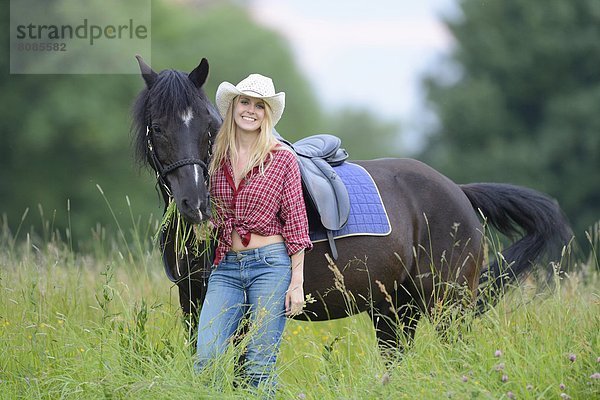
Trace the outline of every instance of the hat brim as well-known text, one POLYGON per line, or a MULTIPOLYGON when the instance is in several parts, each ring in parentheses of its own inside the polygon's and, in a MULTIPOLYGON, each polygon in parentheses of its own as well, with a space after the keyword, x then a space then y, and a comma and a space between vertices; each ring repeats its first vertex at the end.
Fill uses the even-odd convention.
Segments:
POLYGON ((270 106, 272 113, 272 122, 274 127, 282 116, 285 106, 285 92, 279 92, 272 96, 264 96, 252 91, 241 91, 232 84, 228 82, 222 82, 219 86, 216 93, 216 105, 219 112, 224 119, 230 106, 234 98, 239 95, 245 95, 250 97, 262 99, 264 101, 270 106))

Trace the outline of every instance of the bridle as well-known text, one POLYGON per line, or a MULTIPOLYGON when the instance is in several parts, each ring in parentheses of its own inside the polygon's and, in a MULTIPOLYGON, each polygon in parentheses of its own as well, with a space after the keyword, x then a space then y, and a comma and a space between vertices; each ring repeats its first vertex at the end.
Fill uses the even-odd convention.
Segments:
POLYGON ((146 133, 147 155, 156 174, 157 186, 161 188, 164 193, 169 199, 173 198, 171 190, 165 178, 168 174, 185 165, 198 165, 201 167, 206 185, 208 185, 208 164, 212 155, 212 134, 210 124, 204 134, 209 136, 208 145, 208 157, 206 161, 198 158, 187 158, 179 160, 165 166, 161 162, 156 154, 154 142, 154 136, 159 127, 155 124, 149 123, 146 127, 146 133))
MULTIPOLYGON (((156 154, 154 142, 154 136, 159 127, 150 123, 146 127, 146 145, 147 155, 156 173, 156 177, 157 181, 156 186, 158 191, 162 192, 164 201, 165 213, 170 202, 174 197, 170 188, 165 178, 168 174, 185 165, 199 165, 202 169, 204 177, 205 185, 208 186, 209 175, 208 172, 208 165, 212 156, 212 135, 210 123, 205 133, 208 137, 208 156, 206 161, 198 158, 185 158, 164 166, 156 154)), ((201 254, 203 266, 211 265, 212 251, 206 252, 206 251, 201 254)), ((196 273, 200 272, 204 288, 206 287, 206 282, 207 278, 206 274, 207 268, 202 268, 196 273)), ((164 230, 161 239, 161 246, 166 246, 164 230)), ((179 261, 176 256, 175 265, 179 274, 181 275, 179 268, 179 261)), ((169 265, 166 257, 166 253, 163 252, 163 258, 165 265, 169 265)), ((188 270, 189 268, 188 280, 192 273, 190 267, 190 261, 188 258, 188 270)), ((186 255, 187 253, 187 244, 186 246, 186 255)))

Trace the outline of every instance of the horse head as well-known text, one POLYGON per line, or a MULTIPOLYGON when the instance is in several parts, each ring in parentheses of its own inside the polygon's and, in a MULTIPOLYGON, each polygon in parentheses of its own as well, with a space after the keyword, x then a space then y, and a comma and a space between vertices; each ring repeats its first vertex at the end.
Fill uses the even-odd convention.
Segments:
POLYGON ((210 205, 208 193, 208 164, 213 140, 222 122, 219 113, 207 97, 203 89, 209 70, 208 61, 203 58, 197 67, 189 74, 173 70, 166 70, 156 73, 140 56, 136 56, 146 87, 139 93, 133 108, 133 124, 132 129, 135 136, 136 154, 138 161, 151 167, 156 173, 161 192, 166 203, 173 197, 176 202, 177 208, 186 220, 191 223, 198 223, 210 217, 210 205))

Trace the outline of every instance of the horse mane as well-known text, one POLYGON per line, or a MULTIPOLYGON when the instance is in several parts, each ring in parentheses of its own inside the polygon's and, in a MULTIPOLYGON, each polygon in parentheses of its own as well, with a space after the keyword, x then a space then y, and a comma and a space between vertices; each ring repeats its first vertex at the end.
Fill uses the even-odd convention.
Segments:
POLYGON ((155 116, 168 117, 168 124, 175 120, 180 112, 189 108, 196 114, 200 108, 202 103, 210 103, 203 90, 197 88, 184 72, 173 70, 163 70, 158 75, 155 81, 150 88, 145 87, 136 98, 131 111, 132 117, 131 129, 135 158, 139 165, 148 165, 147 155, 146 128, 150 121, 150 115, 155 116))

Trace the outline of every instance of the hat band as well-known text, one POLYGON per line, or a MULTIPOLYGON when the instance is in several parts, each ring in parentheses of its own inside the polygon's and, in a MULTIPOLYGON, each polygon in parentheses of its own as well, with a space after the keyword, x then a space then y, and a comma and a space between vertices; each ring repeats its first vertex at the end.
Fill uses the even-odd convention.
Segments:
POLYGON ((244 89, 240 91, 245 94, 249 92, 254 93, 261 97, 269 97, 261 93, 250 89, 244 89))

